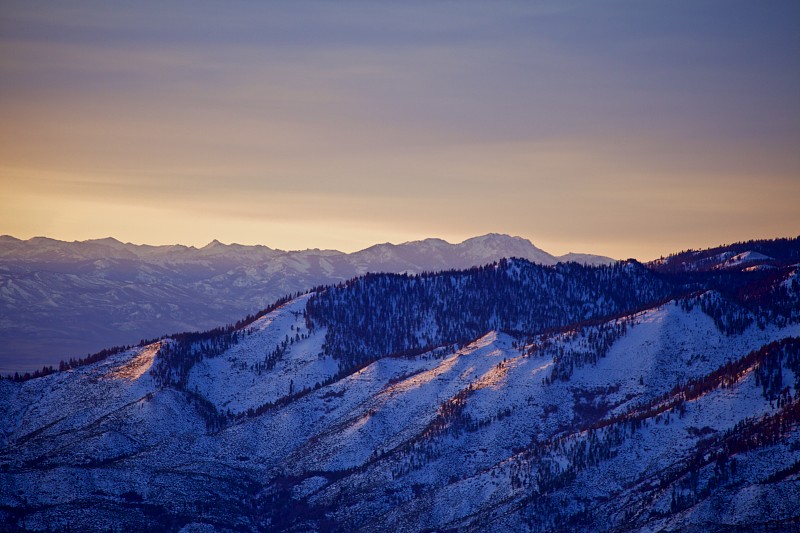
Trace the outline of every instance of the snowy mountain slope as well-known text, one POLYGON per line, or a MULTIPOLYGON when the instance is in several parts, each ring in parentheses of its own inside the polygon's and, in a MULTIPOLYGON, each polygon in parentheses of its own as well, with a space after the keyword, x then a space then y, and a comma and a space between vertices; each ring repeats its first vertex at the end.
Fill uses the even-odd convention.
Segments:
POLYGON ((305 336, 309 333, 302 315, 309 295, 304 295, 260 319, 249 328, 252 334, 221 356, 202 360, 191 368, 188 379, 188 388, 207 398, 220 412, 229 410, 235 415, 288 396, 291 392, 313 387, 333 377, 338 371, 338 365, 330 356, 319 358, 324 340, 324 330, 299 341, 299 335, 305 336), (265 356, 272 353, 290 338, 298 338, 277 361, 272 369, 263 368, 265 356))
MULTIPOLYGON (((797 502, 800 467, 800 322, 783 300, 734 301, 712 290, 697 293, 693 277, 686 293, 632 313, 513 335, 490 328, 472 341, 358 360, 331 354, 331 329, 315 325, 312 301, 323 293, 304 294, 232 329, 171 337, 62 372, 21 382, 0 380, 0 413, 5 421, 0 446, 0 515, 12 528, 101 530, 111 526, 132 529, 174 529, 202 527, 255 530, 417 531, 427 529, 542 531, 585 530, 644 531, 752 529, 768 525, 790 531, 800 524, 797 502), (750 314, 752 319, 741 328, 734 318, 750 314)), ((740 272, 733 286, 759 287, 764 280, 796 306, 791 267, 775 278, 761 272, 740 272)), ((602 270, 558 269, 562 297, 578 294, 581 276, 596 275, 611 282, 635 267, 602 270)), ((453 276, 399 279, 402 295, 426 280, 436 281, 439 301, 450 301, 453 276)), ((440 312, 449 320, 475 320, 467 305, 453 305, 440 312)), ((347 334, 360 343, 370 341, 369 321, 347 334)), ((469 273, 494 288, 515 278, 469 273)), ((340 302, 359 293, 354 282, 337 293, 340 302)), ((464 302, 481 293, 479 285, 455 294, 464 302)), ((510 274, 525 272, 519 263, 505 262, 510 274)), ((351 323, 330 317, 326 322, 339 329, 351 323)), ((436 293, 416 293, 426 301, 436 293)))
POLYGON ((773 258, 757 252, 751 251, 748 251, 735 255, 726 260, 719 268, 728 268, 740 266, 746 263, 766 263, 774 260, 773 258))
POLYGON ((785 266, 800 262, 800 237, 778 239, 749 241, 736 243, 703 250, 686 250, 651 262, 650 266, 658 271, 667 272, 699 272, 724 269, 736 270, 756 266, 785 266))
MULTIPOLYGON (((30 371, 112 346, 128 344, 174 332, 213 328, 259 310, 284 295, 378 271, 413 273, 471 267, 514 256, 545 264, 554 264, 560 260, 518 237, 492 234, 452 244, 436 238, 396 245, 381 244, 350 254, 335 251, 313 250, 286 252, 262 246, 225 245, 215 240, 201 248, 181 246, 154 246, 125 244, 110 238, 71 243, 40 237, 24 241, 3 235, 0 241, 0 373, 30 371)), ((589 255, 565 258, 583 263, 608 264, 612 259, 589 255)))
MULTIPOLYGON (((409 457, 391 458, 393 478, 371 477, 372 468, 363 475, 356 473, 339 482, 339 492, 346 492, 370 485, 369 495, 377 494, 386 512, 374 524, 362 522, 363 502, 348 511, 339 509, 338 519, 353 527, 380 530, 384 528, 417 530, 436 527, 481 528, 494 522, 496 508, 509 505, 508 500, 530 497, 530 487, 514 487, 518 457, 526 452, 513 453, 534 443, 544 443, 571 427, 589 427, 591 421, 620 411, 668 391, 667 383, 641 384, 638 379, 625 373, 605 379, 607 368, 669 369, 680 381, 704 375, 701 368, 687 368, 683 361, 691 358, 696 347, 706 348, 700 339, 696 346, 671 349, 669 343, 685 333, 678 323, 688 324, 707 333, 716 329, 712 322, 696 311, 688 314, 675 306, 668 311, 659 310, 643 315, 641 324, 632 328, 596 367, 580 369, 568 383, 541 384, 540 373, 553 364, 550 357, 510 358, 500 367, 507 370, 501 381, 503 385, 494 395, 491 387, 467 395, 465 410, 452 425, 462 424, 463 429, 448 432, 408 451, 409 457), (410 486, 423 486, 421 497, 407 498, 402 507, 393 509, 383 494, 410 486)), ((744 398, 727 395, 721 405, 705 408, 708 417, 693 421, 701 428, 712 427, 717 431, 728 429, 741 419, 770 411, 769 403, 758 397, 759 387, 743 386, 744 398)), ((671 440, 665 441, 662 434, 654 438, 649 447, 657 451, 643 466, 641 457, 632 463, 629 457, 620 463, 632 478, 640 469, 655 468, 659 461, 674 462, 676 449, 692 449, 681 427, 673 425, 671 440)), ((772 331, 760 339, 745 335, 730 342, 723 340, 718 333, 711 336, 708 367, 713 366, 713 353, 739 354, 751 346, 759 346, 762 339, 799 332, 796 328, 789 331, 772 331)), ((608 487, 597 486, 603 475, 591 477, 579 494, 579 498, 608 496, 608 487)), ((508 529, 519 530, 531 526, 525 517, 514 516, 508 523, 508 529)), ((567 467, 570 461, 562 459, 561 467, 567 467)), ((580 434, 566 432, 567 438, 580 434)), ((315 501, 324 501, 321 494, 315 501)))

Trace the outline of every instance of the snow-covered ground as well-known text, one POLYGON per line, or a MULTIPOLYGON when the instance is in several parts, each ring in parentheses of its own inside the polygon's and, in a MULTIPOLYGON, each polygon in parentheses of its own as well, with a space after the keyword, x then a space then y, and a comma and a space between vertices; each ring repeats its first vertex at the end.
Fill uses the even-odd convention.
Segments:
POLYGON ((741 265, 747 263, 760 262, 772 260, 772 258, 758 252, 752 251, 748 251, 734 255, 721 264, 719 268, 729 268, 741 265))
MULTIPOLYGON (((291 516, 301 530, 333 522, 342 530, 416 530, 434 528, 523 530, 537 525, 536 505, 551 506, 567 517, 586 510, 607 526, 624 523, 643 530, 683 529, 707 523, 747 524, 764 518, 763 500, 796 494, 797 475, 787 483, 755 485, 800 459, 797 427, 780 443, 737 454, 736 482, 721 491, 670 514, 673 494, 685 495, 683 466, 706 440, 780 409, 764 397, 751 368, 733 386, 715 389, 686 403, 683 415, 669 410, 655 414, 608 448, 614 452, 578 469, 579 448, 608 437, 616 426, 587 431, 604 420, 649 404, 679 383, 703 376, 775 340, 800 335, 800 325, 751 327, 739 335, 723 334, 698 306, 688 311, 672 302, 630 317, 625 332, 595 364, 577 365, 568 380, 549 380, 561 354, 590 350, 589 338, 579 332, 550 335, 548 349, 534 350, 505 334, 492 331, 461 349, 401 358, 386 357, 337 379, 338 361, 321 355, 325 330, 308 331, 303 315, 307 294, 296 299, 250 324, 240 342, 221 355, 201 360, 190 369, 185 391, 159 387, 148 371, 158 361, 158 343, 124 352, 92 365, 20 383, 0 380, 0 516, 35 531, 76 523, 84 530, 126 523, 129 529, 147 529, 156 517, 171 516, 175 524, 238 525, 245 529, 281 529, 281 520, 291 516), (209 429, 201 413, 209 408, 194 395, 231 417, 221 429, 209 429), (257 366, 287 338, 295 339, 270 371, 257 366), (564 486, 547 485, 544 468, 571 479, 564 486), (715 515, 713 503, 735 505, 723 515, 715 515)), ((700 466, 696 475, 701 485, 712 478, 714 465, 700 466)), ((786 368, 783 383, 796 395, 794 374, 786 368)))

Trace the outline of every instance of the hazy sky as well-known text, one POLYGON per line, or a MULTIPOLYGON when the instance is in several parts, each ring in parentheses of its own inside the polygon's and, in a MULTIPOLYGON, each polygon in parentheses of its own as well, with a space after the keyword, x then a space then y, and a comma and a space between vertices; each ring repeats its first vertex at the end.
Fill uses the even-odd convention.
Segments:
POLYGON ((352 251, 377 242, 397 242, 433 236, 455 241, 491 231, 521 235, 550 252, 580 251, 644 259, 679 250, 752 238, 799 235, 800 227, 800 2, 675 1, 541 2, 18 2, 3 0, 0 11, 0 232, 23 238, 42 235, 68 240, 113 236, 126 242, 204 244, 213 239, 291 249, 318 247, 352 251))

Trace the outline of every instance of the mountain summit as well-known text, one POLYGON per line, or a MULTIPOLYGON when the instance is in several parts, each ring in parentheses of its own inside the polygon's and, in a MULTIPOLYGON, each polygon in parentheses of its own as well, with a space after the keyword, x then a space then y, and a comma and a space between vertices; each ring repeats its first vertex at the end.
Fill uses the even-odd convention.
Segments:
POLYGON ((615 261, 611 258, 583 253, 580 257, 554 256, 536 247, 527 239, 501 234, 492 233, 472 238, 457 244, 452 244, 440 239, 428 239, 403 243, 398 245, 387 243, 375 245, 350 255, 358 266, 358 273, 362 274, 371 271, 419 273, 425 271, 434 271, 452 269, 463 269, 490 263, 503 258, 519 258, 545 265, 553 265, 559 262, 572 261, 592 265, 610 264, 615 261))

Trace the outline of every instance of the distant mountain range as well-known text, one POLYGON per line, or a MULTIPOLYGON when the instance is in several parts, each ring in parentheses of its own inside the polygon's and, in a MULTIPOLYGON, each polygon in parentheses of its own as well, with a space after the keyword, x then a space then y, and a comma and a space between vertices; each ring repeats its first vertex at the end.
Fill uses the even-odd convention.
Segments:
POLYGON ((739 243, 708 250, 686 251, 645 265, 632 259, 598 267, 569 263, 542 265, 523 259, 503 259, 485 266, 416 275, 370 274, 284 299, 230 327, 171 335, 129 349, 111 350, 29 376, 0 380, 0 518, 8 531, 410 531, 648 532, 799 531, 800 523, 800 238, 739 243))
POLYGON ((263 246, 225 245, 215 240, 200 249, 179 245, 157 246, 126 244, 112 238, 67 242, 41 237, 24 240, 0 235, 0 373, 31 370, 116 345, 125 345, 179 331, 206 329, 237 320, 263 308, 282 296, 320 285, 341 282, 369 272, 415 273, 467 268, 490 263, 504 257, 516 257, 547 266, 566 261, 595 265, 613 263, 611 258, 586 254, 569 254, 558 257, 541 250, 524 238, 489 233, 454 245, 438 238, 399 244, 379 244, 354 253, 317 249, 287 252, 263 246))

